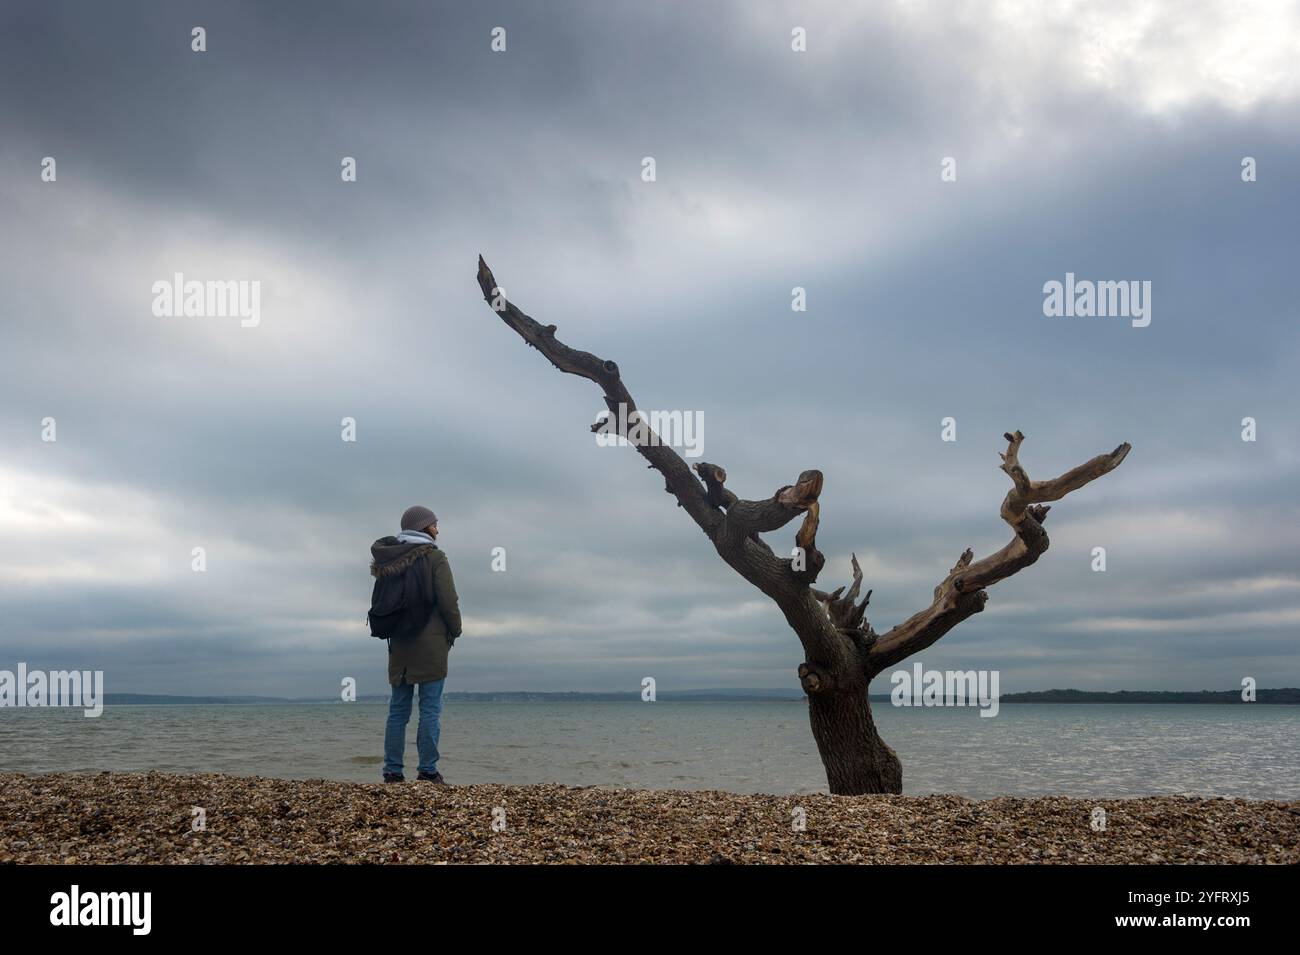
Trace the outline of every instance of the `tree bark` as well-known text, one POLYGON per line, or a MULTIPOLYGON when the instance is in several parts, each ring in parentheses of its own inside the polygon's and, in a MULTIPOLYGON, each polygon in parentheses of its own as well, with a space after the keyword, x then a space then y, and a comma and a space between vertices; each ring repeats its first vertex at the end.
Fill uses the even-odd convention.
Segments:
MULTIPOLYGON (((1056 501, 1119 466, 1131 448, 1125 443, 1050 481, 1031 481, 1018 459, 1024 436, 1019 431, 1003 435, 1009 443, 1001 465, 1014 484, 1002 504, 1001 515, 1015 535, 1004 548, 977 562, 968 548, 934 591, 933 603, 884 635, 878 637, 864 615, 872 590, 857 604, 863 575, 855 554, 851 559, 852 583, 827 594, 812 587, 826 562, 816 545, 824 475, 808 469, 765 500, 743 500, 725 486, 727 471, 718 465, 700 462, 692 469, 647 426, 636 431, 633 447, 665 478, 665 488, 706 535, 723 561, 777 604, 803 647, 805 659, 797 671, 807 697, 811 729, 833 794, 900 793, 902 785, 901 762, 875 728, 867 691, 873 677, 934 643, 961 621, 985 608, 988 587, 1034 563, 1050 544, 1043 524, 1050 509, 1044 502, 1056 501), (791 558, 778 558, 759 535, 781 528, 802 514, 791 558)), ((561 371, 589 379, 601 388, 620 436, 632 440, 627 423, 637 422, 638 411, 615 363, 569 347, 556 338, 556 325, 542 326, 509 302, 480 255, 477 279, 485 299, 504 322, 561 371)))
POLYGON ((880 737, 873 720, 869 698, 864 690, 856 693, 819 694, 809 698, 809 713, 811 729, 825 770, 831 794, 901 793, 902 783, 901 764, 895 752, 880 737))

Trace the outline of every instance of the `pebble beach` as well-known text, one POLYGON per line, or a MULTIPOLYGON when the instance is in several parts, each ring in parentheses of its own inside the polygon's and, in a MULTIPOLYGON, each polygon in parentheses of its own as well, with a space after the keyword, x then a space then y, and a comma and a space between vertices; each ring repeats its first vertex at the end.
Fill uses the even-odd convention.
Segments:
POLYGON ((950 795, 914 796, 743 795, 714 791, 621 790, 597 787, 392 784, 152 773, 0 774, 0 863, 256 864, 639 863, 700 864, 800 863, 1300 863, 1300 803, 1162 796, 1116 800, 1083 800, 1060 797, 972 800, 950 795))

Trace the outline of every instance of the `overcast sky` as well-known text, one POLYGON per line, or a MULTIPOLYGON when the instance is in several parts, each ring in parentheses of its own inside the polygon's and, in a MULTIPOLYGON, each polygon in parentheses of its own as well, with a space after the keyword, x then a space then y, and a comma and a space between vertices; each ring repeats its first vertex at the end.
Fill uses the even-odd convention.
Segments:
MULTIPOLYGON (((795 686, 801 648, 774 605, 728 569, 631 448, 598 447, 588 427, 603 404, 592 383, 557 373, 486 308, 474 279, 480 251, 515 302, 570 344, 616 360, 640 405, 703 415, 703 459, 723 465, 741 497, 764 498, 808 468, 822 469, 822 586, 846 583, 854 550, 874 591, 868 618, 881 634, 922 607, 965 546, 982 556, 1010 539, 997 510, 1010 482, 997 468, 1005 430, 1025 431, 1021 462, 1044 479, 1130 440, 1125 465, 1052 509, 1050 551, 1033 567, 991 589, 988 606, 918 658, 929 668, 999 668, 1003 692, 1059 687, 1197 689, 1300 684, 1300 477, 1296 270, 1300 205, 1300 20, 1295 4, 1146 3, 498 3, 452 4, 22 3, 0 12, 0 447, 0 667, 103 669, 108 692, 332 695, 349 675, 364 693, 385 691, 384 647, 367 634, 369 544, 415 502, 434 508, 460 593, 466 633, 453 652, 449 690, 635 690, 647 675, 661 688, 795 686), (1151 322, 1043 315, 1043 285, 1070 272, 1082 279, 1151 281, 1151 322), (261 320, 154 315, 152 284, 180 272, 190 279, 261 282, 261 320), (356 157, 358 182, 342 182, 342 157, 356 157), (207 52, 191 50, 192 27, 206 28, 207 52), (942 442, 940 420, 956 418, 957 441, 942 442), (492 572, 492 548, 505 547, 507 572, 492 572), (793 287, 806 288, 807 311, 791 311, 793 287), (1241 440, 1245 416, 1258 420, 1257 441, 1241 440), (1245 156, 1256 159, 1257 182, 1241 181, 1245 156), (1093 547, 1106 547, 1107 571, 1093 571, 1093 547), (42 182, 42 158, 55 158, 57 180, 42 182)), ((768 538, 788 552, 795 525, 768 538)))

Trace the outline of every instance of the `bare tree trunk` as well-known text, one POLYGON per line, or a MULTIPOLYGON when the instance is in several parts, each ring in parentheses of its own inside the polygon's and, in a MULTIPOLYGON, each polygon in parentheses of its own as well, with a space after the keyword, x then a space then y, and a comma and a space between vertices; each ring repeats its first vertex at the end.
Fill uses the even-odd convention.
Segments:
MULTIPOLYGON (((601 388, 618 430, 665 479, 665 488, 707 536, 722 559, 778 605, 803 646, 805 659, 797 671, 808 700, 811 727, 833 794, 900 793, 902 764, 874 727, 867 688, 875 676, 935 642, 962 620, 983 610, 988 597, 984 589, 1034 563, 1050 543, 1043 527, 1049 508, 1044 502, 1055 501, 1119 466, 1131 448, 1125 443, 1050 481, 1031 481, 1017 459, 1023 436, 1019 431, 1003 435, 1009 443, 1001 465, 1014 484, 1002 503, 1001 516, 1015 534, 1004 548, 976 562, 968 548, 935 589, 932 604, 880 637, 864 617, 872 592, 856 603, 863 575, 855 555, 851 558, 852 584, 829 593, 812 588, 826 560, 816 547, 823 474, 809 469, 765 500, 741 500, 725 486, 728 474, 721 466, 700 462, 692 469, 642 421, 615 363, 566 346, 556 338, 556 325, 542 326, 508 301, 481 256, 477 278, 486 301, 505 323, 561 371, 589 379, 601 388), (759 535, 784 526, 802 514, 791 558, 779 558, 759 535)), ((592 425, 592 431, 609 429, 608 423, 592 425)))
POLYGON ((861 692, 840 692, 814 695, 809 698, 809 716, 813 735, 826 772, 829 788, 833 794, 848 795, 879 793, 901 793, 902 783, 901 764, 896 754, 883 740, 875 727, 867 694, 865 689, 861 692))

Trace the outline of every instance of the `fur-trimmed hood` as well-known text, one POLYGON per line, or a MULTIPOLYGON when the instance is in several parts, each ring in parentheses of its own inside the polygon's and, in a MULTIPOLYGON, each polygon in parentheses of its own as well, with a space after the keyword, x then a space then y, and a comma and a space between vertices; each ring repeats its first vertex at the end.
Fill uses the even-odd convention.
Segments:
POLYGON ((373 577, 388 576, 400 574, 421 558, 437 550, 436 545, 421 543, 403 543, 394 536, 387 536, 377 540, 372 544, 371 551, 372 556, 371 573, 373 577))

